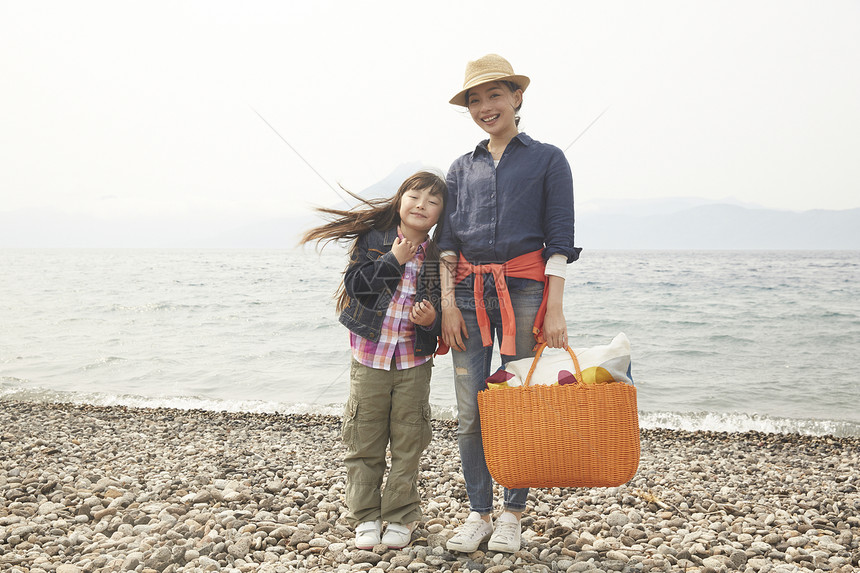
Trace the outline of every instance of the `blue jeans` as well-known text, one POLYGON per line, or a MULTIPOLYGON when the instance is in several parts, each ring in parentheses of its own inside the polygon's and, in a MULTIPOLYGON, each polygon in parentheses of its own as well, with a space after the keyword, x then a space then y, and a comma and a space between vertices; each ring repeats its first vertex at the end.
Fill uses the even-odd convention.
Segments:
MULTIPOLYGON (((465 482, 471 510, 483 514, 491 513, 493 509, 493 481, 486 464, 483 447, 477 399, 477 393, 485 387, 485 380, 491 373, 493 346, 483 347, 475 309, 474 298, 471 281, 467 280, 456 287, 457 304, 463 316, 469 337, 464 340, 465 351, 460 352, 452 349, 452 358, 455 374, 455 388, 458 412, 458 442, 465 482)), ((534 356, 535 341, 532 328, 543 297, 543 283, 527 279, 508 278, 507 283, 516 320, 516 356, 501 355, 502 365, 512 360, 534 356)), ((491 326, 492 340, 503 340, 500 308, 492 275, 485 275, 484 299, 491 326)), ((513 511, 522 511, 526 507, 528 488, 510 490, 504 489, 504 508, 513 511)))

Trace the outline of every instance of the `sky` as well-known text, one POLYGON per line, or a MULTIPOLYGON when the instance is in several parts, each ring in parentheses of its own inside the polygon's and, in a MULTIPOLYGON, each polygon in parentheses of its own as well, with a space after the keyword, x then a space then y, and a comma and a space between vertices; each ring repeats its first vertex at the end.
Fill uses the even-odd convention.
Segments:
POLYGON ((0 0, 0 213, 49 210, 66 216, 118 221, 161 216, 210 226, 288 216, 338 202, 335 185, 360 192, 407 162, 446 171, 454 158, 470 150, 485 136, 465 112, 447 102, 461 87, 466 61, 499 52, 532 81, 524 96, 521 130, 565 150, 573 170, 578 213, 672 197, 692 197, 794 211, 860 208, 860 1, 678 1, 618 2, 605 0, 512 2, 205 1, 41 2, 0 0))

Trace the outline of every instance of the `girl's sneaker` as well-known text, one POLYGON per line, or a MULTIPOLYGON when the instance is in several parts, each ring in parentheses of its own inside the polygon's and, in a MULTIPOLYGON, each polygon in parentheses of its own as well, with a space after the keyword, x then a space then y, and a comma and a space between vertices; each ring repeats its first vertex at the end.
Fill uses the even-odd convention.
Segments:
POLYGON ((521 526, 519 521, 516 516, 509 512, 504 512, 496 521, 496 526, 488 543, 488 550, 510 553, 514 553, 521 548, 521 526))
POLYGON ((401 549, 410 543, 415 523, 410 524, 409 526, 397 523, 389 523, 381 539, 381 543, 391 549, 401 549))
POLYGON ((356 528, 355 543, 355 547, 358 549, 370 550, 380 543, 381 527, 381 519, 374 521, 368 521, 360 523, 356 528))
POLYGON ((492 519, 488 522, 483 520, 478 512, 471 512, 466 520, 458 529, 455 535, 447 541, 446 548, 450 551, 455 551, 469 553, 476 551, 479 545, 490 537, 493 532, 492 519))

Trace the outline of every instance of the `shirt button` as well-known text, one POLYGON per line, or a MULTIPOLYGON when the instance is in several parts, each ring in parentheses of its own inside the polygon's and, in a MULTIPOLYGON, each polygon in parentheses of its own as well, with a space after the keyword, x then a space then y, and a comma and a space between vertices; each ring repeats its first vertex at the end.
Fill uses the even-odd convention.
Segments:
POLYGON ((493 240, 489 240, 489 244, 493 244, 494 241, 493 240))

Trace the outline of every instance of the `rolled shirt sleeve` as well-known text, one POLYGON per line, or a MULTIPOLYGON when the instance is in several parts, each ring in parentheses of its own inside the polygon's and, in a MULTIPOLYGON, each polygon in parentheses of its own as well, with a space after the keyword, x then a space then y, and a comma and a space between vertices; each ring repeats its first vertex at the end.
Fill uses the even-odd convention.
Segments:
POLYGON ((565 256, 559 253, 556 253, 549 257, 549 258, 546 262, 545 271, 545 275, 556 276, 566 280, 566 266, 568 262, 565 256))

